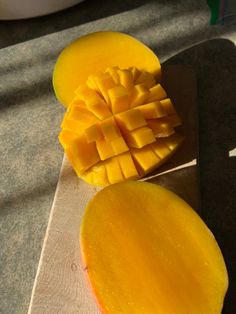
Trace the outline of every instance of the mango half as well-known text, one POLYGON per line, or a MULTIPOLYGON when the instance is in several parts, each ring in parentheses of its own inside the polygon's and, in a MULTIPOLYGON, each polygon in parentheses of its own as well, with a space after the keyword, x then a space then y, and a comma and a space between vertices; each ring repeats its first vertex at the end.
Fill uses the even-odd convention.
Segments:
POLYGON ((228 284, 228 275, 222 254, 212 233, 193 209, 175 194, 162 187, 150 183, 130 181, 112 185, 98 192, 88 205, 83 218, 81 227, 80 238, 83 266, 101 311, 106 314, 155 314, 221 314, 224 299, 228 284))
POLYGON ((107 67, 118 66, 122 68, 127 68, 133 66, 151 73, 159 80, 161 76, 161 68, 159 60, 152 50, 142 43, 133 37, 125 33, 108 31, 101 31, 88 34, 80 37, 67 46, 60 54, 56 62, 53 73, 53 85, 55 93, 58 99, 63 105, 67 107, 74 97, 74 91, 79 85, 85 83, 89 75, 94 74, 98 74, 105 71, 107 67))

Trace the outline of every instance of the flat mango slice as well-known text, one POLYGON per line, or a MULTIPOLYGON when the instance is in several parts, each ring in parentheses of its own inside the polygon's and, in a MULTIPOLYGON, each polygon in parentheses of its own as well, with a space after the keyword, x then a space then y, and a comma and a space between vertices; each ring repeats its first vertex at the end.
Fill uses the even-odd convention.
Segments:
POLYGON ((181 124, 181 120, 176 111, 173 104, 169 98, 160 99, 167 94, 160 84, 156 84, 153 75, 135 68, 121 69, 117 67, 110 67, 103 73, 99 75, 90 75, 85 83, 77 87, 75 91, 75 98, 71 102, 61 124, 62 130, 59 138, 72 165, 78 175, 90 184, 103 185, 113 184, 122 181, 139 179, 158 167, 170 158, 182 142, 182 137, 176 133, 175 128, 181 124), (150 96, 155 97, 152 102, 150 96))
POLYGON ((228 278, 226 266, 220 249, 213 235, 203 221, 187 203, 175 194, 160 186, 144 182, 134 182, 130 181, 109 186, 97 193, 87 206, 84 214, 80 231, 80 241, 84 273, 85 272, 102 313, 107 314, 127 313, 132 314, 184 314, 221 314, 224 299, 228 286, 228 278))
MULTIPOLYGON (((117 32, 102 31, 89 34, 81 37, 73 42, 64 49, 59 56, 56 63, 53 74, 53 85, 55 93, 60 102, 67 107, 73 99, 75 90, 80 84, 84 84, 88 77, 93 74, 96 75, 103 72, 109 67, 117 66, 121 69, 127 69, 131 66, 137 67, 139 69, 144 70, 152 74, 158 82, 160 81, 161 71, 160 63, 156 55, 145 45, 131 36, 123 33, 117 32)), ((94 84, 90 82, 90 87, 94 87, 94 84)))

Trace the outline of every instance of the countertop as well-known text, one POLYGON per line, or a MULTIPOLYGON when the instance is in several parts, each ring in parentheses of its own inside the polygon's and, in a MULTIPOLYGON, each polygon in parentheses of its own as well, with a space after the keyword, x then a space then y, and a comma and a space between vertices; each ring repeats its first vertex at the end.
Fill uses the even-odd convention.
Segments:
POLYGON ((129 33, 145 43, 156 52, 162 63, 168 63, 190 65, 195 69, 198 83, 199 141, 199 152, 200 198, 202 217, 214 234, 222 250, 229 273, 230 287, 225 302, 223 313, 228 314, 236 313, 235 293, 236 287, 235 263, 236 259, 235 241, 236 237, 236 203, 235 199, 236 159, 232 151, 236 146, 236 89, 236 24, 209 26, 210 11, 205 1, 184 0, 178 1, 149 1, 141 0, 133 1, 117 0, 117 2, 88 0, 67 10, 39 18, 17 21, 0 21, 0 166, 0 314, 18 314, 27 313, 33 284, 63 156, 57 137, 64 110, 58 103, 54 96, 51 82, 52 70, 59 53, 65 45, 81 35, 98 30, 113 30, 129 33))

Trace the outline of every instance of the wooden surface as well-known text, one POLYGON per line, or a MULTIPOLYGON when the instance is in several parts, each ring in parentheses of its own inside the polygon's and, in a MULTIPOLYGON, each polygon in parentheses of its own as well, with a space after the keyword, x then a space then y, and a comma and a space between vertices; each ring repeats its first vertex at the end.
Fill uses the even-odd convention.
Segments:
MULTIPOLYGON (((95 193, 100 189, 89 185, 76 177, 75 173, 65 158, 64 158, 57 188, 44 241, 42 252, 34 285, 28 314, 50 314, 54 313, 61 314, 93 314, 100 313, 91 293, 87 282, 84 276, 80 261, 79 235, 80 225, 85 206, 95 193)), ((181 148, 171 160, 144 180, 151 182, 160 184, 174 191, 188 202, 194 209, 198 210, 198 179, 196 163, 197 132, 196 113, 196 83, 194 74, 191 68, 179 66, 165 66, 164 71, 163 82, 168 92, 175 104, 179 113, 185 124, 178 130, 183 133, 186 137, 185 141, 181 148)))

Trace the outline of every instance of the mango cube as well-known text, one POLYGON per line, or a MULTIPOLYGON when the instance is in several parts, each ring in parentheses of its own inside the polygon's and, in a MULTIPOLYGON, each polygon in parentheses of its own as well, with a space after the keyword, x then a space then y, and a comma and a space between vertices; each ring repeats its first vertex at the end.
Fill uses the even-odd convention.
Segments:
POLYGON ((84 132, 87 140, 89 143, 97 141, 103 138, 103 134, 99 123, 96 123, 90 126, 91 127, 86 128, 84 132))
POLYGON ((96 123, 98 120, 94 114, 89 110, 85 107, 77 106, 72 106, 69 111, 67 117, 67 119, 72 120, 79 121, 83 121, 89 125, 93 123, 96 123))
POLYGON ((96 144, 97 150, 99 154, 101 160, 105 160, 114 156, 115 154, 115 153, 110 142, 105 140, 106 139, 102 139, 97 141, 96 140, 96 144))
POLYGON ((126 143, 122 136, 119 137, 111 141, 111 145, 113 150, 116 155, 122 154, 123 153, 129 150, 129 148, 126 143))
POLYGON ((171 150, 168 146, 165 138, 161 139, 158 139, 155 143, 151 144, 152 149, 157 156, 161 159, 164 159, 170 155, 171 150))
POLYGON ((132 67, 128 69, 131 71, 131 72, 133 76, 133 81, 135 82, 136 81, 138 77, 141 73, 136 67, 132 67))
POLYGON ((109 184, 107 176, 107 173, 106 168, 103 162, 99 162, 91 168, 91 172, 93 173, 93 182, 90 183, 97 185, 102 186, 109 184))
POLYGON ((73 134, 70 138, 68 133, 62 132, 60 137, 61 143, 65 145, 67 150, 72 158, 71 162, 72 162, 79 173, 81 173, 88 169, 99 161, 100 161, 100 158, 95 143, 88 143, 86 138, 84 134, 80 134, 75 137, 73 134), (67 136, 66 145, 65 142, 65 136, 67 136))
POLYGON ((151 128, 156 138, 157 137, 165 137, 169 136, 175 132, 174 129, 171 124, 167 121, 168 122, 162 120, 163 118, 159 119, 152 120, 154 119, 148 120, 147 119, 147 124, 149 128, 151 128), (160 120, 162 121, 159 121, 160 120))
POLYGON ((131 180, 137 179, 139 176, 139 174, 136 168, 133 160, 131 156, 130 152, 125 152, 127 153, 120 154, 117 158, 118 161, 124 178, 131 180))
POLYGON ((174 128, 178 126, 182 125, 182 122, 180 118, 177 114, 173 114, 166 116, 159 119, 158 118, 158 122, 162 123, 167 124, 173 128, 174 128))
POLYGON ((160 102, 158 101, 154 101, 156 102, 151 102, 138 107, 138 110, 140 110, 142 114, 145 119, 153 119, 162 117, 166 115, 166 113, 162 107, 160 102))
POLYGON ((104 73, 100 75, 95 77, 95 81, 97 86, 99 90, 99 91, 105 100, 108 105, 110 102, 108 94, 108 90, 116 86, 116 84, 113 79, 111 75, 107 72, 104 73))
POLYGON ((127 143, 129 147, 137 148, 141 148, 146 145, 148 144, 156 141, 155 137, 151 129, 147 127, 142 127, 140 128, 139 128, 129 132, 124 132, 124 136, 127 143))
POLYGON ((142 71, 140 75, 138 77, 135 82, 135 84, 140 84, 142 83, 145 87, 149 89, 153 87, 156 83, 154 78, 152 74, 148 73, 149 72, 142 71))
POLYGON ((171 98, 165 98, 167 99, 160 100, 160 103, 165 112, 169 115, 177 114, 176 113, 176 111, 174 106, 171 100, 169 99, 171 98))
POLYGON ((142 105, 147 100, 149 96, 149 92, 147 88, 143 85, 145 84, 138 84, 134 86, 133 90, 130 95, 130 106, 132 107, 136 107, 142 105))
POLYGON ((118 70, 117 72, 119 76, 119 83, 128 90, 130 90, 134 85, 133 80, 133 76, 131 72, 132 71, 126 70, 118 70))
POLYGON ((111 158, 107 160, 106 159, 105 166, 107 174, 107 177, 110 184, 113 184, 118 182, 123 181, 124 178, 123 177, 119 163, 116 158, 111 158))
POLYGON ((114 119, 114 117, 113 117, 106 119, 101 122, 100 124, 101 130, 104 136, 107 141, 111 141, 115 139, 120 136, 120 132, 118 128, 114 119))
POLYGON ((120 85, 118 86, 116 86, 108 90, 108 94, 110 101, 111 105, 111 109, 113 113, 114 114, 125 111, 129 109, 130 99, 129 101, 129 96, 128 92, 126 88, 120 85))
MULTIPOLYGON (((84 84, 80 85, 75 91, 76 97, 78 100, 83 100, 83 101, 93 96, 93 97, 97 95, 94 89, 89 87, 89 86, 86 85, 88 84, 84 84)), ((73 102, 75 101, 74 99, 73 102)))
POLYGON ((109 108, 102 98, 98 95, 92 95, 86 99, 86 104, 88 108, 98 119, 102 120, 112 116, 112 114, 109 108))
POLYGON ((131 131, 135 129, 146 125, 147 123, 144 118, 141 112, 137 109, 131 109, 129 110, 116 115, 115 118, 118 124, 121 128, 126 129, 131 131))
POLYGON ((171 151, 173 151, 183 142, 184 138, 181 134, 178 134, 176 133, 172 135, 171 136, 166 138, 166 143, 168 147, 171 151))
POLYGON ((106 72, 108 72, 114 81, 117 85, 120 84, 120 78, 118 74, 119 67, 115 66, 111 67, 108 67, 106 70, 106 72))
POLYGON ((149 94, 150 92, 148 99, 149 103, 150 102, 158 100, 162 100, 166 98, 167 98, 167 96, 166 92, 162 86, 160 85, 162 84, 158 84, 149 89, 149 94))
POLYGON ((132 156, 134 160, 135 160, 141 174, 143 175, 151 171, 155 168, 157 167, 161 160, 150 148, 149 146, 146 146, 139 149, 132 148, 131 151, 132 156))

